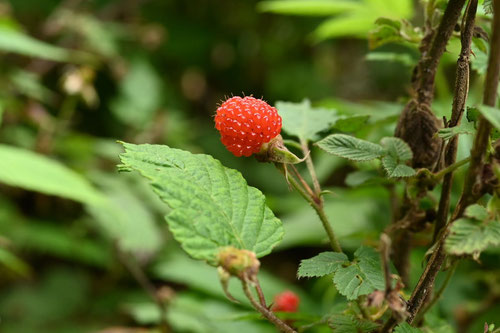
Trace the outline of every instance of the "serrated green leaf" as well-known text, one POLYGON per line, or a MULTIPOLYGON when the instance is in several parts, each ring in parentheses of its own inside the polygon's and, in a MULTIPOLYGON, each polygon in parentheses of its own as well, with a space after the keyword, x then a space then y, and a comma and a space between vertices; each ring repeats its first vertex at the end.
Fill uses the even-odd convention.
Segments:
POLYGON ((491 124, 493 126, 497 129, 500 130, 500 109, 483 105, 482 105, 478 107, 479 111, 491 124))
POLYGON ((405 162, 412 159, 413 155, 411 149, 406 142, 398 138, 394 137, 386 137, 381 139, 381 143, 387 150, 388 154, 392 156, 401 162, 405 162))
POLYGON ((80 62, 90 56, 84 53, 57 47, 36 39, 21 32, 5 26, 0 26, 0 51, 11 52, 27 56, 36 57, 53 61, 76 62, 80 62))
POLYGON ((485 221, 488 217, 488 212, 485 207, 482 206, 478 204, 475 204, 468 206, 465 211, 465 216, 475 219, 479 221, 485 221))
POLYGON ((366 123, 370 117, 370 115, 354 115, 352 116, 340 116, 335 122, 332 127, 343 132, 353 132, 358 130, 362 128, 366 123))
POLYGON ((297 274, 299 278, 306 277, 320 277, 329 274, 334 273, 343 263, 348 262, 348 258, 345 254, 341 253, 333 252, 323 252, 314 257, 308 259, 302 260, 299 267, 298 274, 297 274))
POLYGON ((267 254, 283 238, 283 228, 281 222, 266 205, 264 195, 257 189, 249 186, 238 171, 224 167, 220 162, 208 155, 191 153, 181 150, 159 145, 136 145, 123 143, 126 152, 120 155, 123 166, 137 171, 150 181, 156 194, 173 209, 166 217, 170 230, 186 252, 194 258, 206 260, 214 266, 220 248, 230 246, 255 252, 258 258, 267 254))
POLYGON ((409 324, 407 322, 403 322, 396 327, 394 331, 396 333, 419 333, 424 332, 420 329, 415 327, 413 327, 409 324))
POLYGON ((415 170, 405 164, 406 161, 410 160, 413 156, 412 152, 409 146, 402 140, 398 138, 392 137, 386 137, 381 140, 381 144, 386 148, 387 154, 386 156, 382 158, 382 164, 384 168, 387 173, 388 177, 392 178, 399 177, 410 177, 416 174, 415 170))
POLYGON ((392 178, 403 177, 410 177, 415 175, 416 171, 412 168, 404 164, 399 164, 397 160, 393 157, 389 155, 382 158, 382 164, 386 172, 388 177, 392 178))
POLYGON ((444 140, 448 140, 456 136, 456 135, 467 134, 473 134, 475 133, 474 122, 464 121, 458 126, 440 129, 438 132, 438 136, 444 140))
POLYGON ((341 134, 333 134, 316 143, 317 145, 328 153, 341 157, 355 161, 369 161, 380 157, 384 155, 385 151, 383 147, 379 145, 347 135, 341 134))
POLYGON ((282 0, 280 1, 262 1, 258 3, 257 7, 259 11, 266 12, 270 12, 279 14, 298 15, 325 16, 337 14, 350 10, 359 9, 362 5, 359 3, 347 0, 339 0, 335 1, 325 0, 282 0))
POLYGON ((385 284, 379 255, 373 248, 362 246, 354 253, 355 259, 347 266, 341 266, 336 271, 333 280, 337 289, 342 295, 346 296, 348 300, 356 300, 359 296, 368 294, 376 290, 382 290, 385 288, 385 284))
POLYGON ((467 218, 461 218, 452 223, 450 234, 447 238, 445 243, 445 247, 448 253, 455 255, 472 254, 478 254, 490 246, 500 246, 500 221, 491 221, 488 223, 483 223, 467 218))
POLYGON ((102 201, 103 197, 87 180, 80 175, 56 161, 39 154, 27 150, 5 145, 0 145, 0 181, 8 185, 18 187, 51 195, 54 195, 90 204, 102 201))
POLYGON ((318 133, 328 130, 338 117, 335 110, 331 109, 313 108, 308 100, 305 100, 301 103, 279 102, 276 103, 276 107, 282 119, 283 125, 283 130, 289 134, 297 137, 302 140, 309 141, 314 141, 318 139, 318 133))
POLYGON ((356 333, 371 332, 375 330, 379 325, 373 322, 365 320, 361 320, 353 315, 347 314, 334 314, 329 318, 328 322, 328 326, 332 328, 334 333, 356 333))

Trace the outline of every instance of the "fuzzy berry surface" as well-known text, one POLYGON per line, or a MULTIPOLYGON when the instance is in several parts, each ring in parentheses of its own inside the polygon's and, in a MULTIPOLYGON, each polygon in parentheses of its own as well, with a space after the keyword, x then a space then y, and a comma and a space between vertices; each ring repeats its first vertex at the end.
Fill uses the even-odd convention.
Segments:
POLYGON ((285 291, 278 294, 274 297, 274 302, 272 310, 275 312, 297 312, 300 301, 299 297, 295 293, 291 291, 285 291))
POLYGON ((215 117, 215 126, 221 135, 221 142, 225 145, 228 150, 236 156, 249 156, 260 151, 263 144, 268 142, 280 134, 282 125, 282 120, 276 109, 264 101, 253 97, 241 97, 237 96, 228 99, 217 109, 217 113, 215 117))

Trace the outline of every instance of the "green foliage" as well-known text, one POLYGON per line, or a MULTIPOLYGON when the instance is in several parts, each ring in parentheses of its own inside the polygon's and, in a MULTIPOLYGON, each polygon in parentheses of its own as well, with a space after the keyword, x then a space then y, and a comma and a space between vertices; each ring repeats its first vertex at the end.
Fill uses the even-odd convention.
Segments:
POLYGON ((338 333, 357 333, 372 332, 380 326, 373 322, 365 320, 361 320, 354 315, 346 314, 335 314, 330 317, 328 321, 328 325, 332 328, 333 332, 338 333))
POLYGON ((335 15, 326 20, 316 28, 313 34, 314 40, 319 41, 330 38, 347 37, 351 37, 366 38, 368 33, 373 27, 376 20, 380 17, 386 17, 392 19, 410 18, 413 14, 413 5, 411 0, 372 0, 350 1, 327 1, 279 0, 281 1, 265 1, 260 3, 258 7, 261 11, 283 14, 306 15, 335 15))
POLYGON ((97 191, 89 182, 80 175, 58 162, 39 154, 34 153, 30 151, 5 145, 0 145, 0 181, 11 186, 15 186, 51 195, 55 195, 89 204, 95 204, 103 200, 102 194, 97 191))
POLYGON ((359 296, 369 294, 376 290, 382 290, 385 288, 385 284, 381 265, 380 256, 373 248, 362 246, 354 252, 354 260, 348 265, 343 265, 336 270, 333 280, 337 289, 342 295, 346 296, 348 300, 356 300, 359 296))
POLYGON ((383 138, 381 141, 382 146, 350 136, 342 134, 333 134, 318 142, 317 145, 328 153, 341 157, 355 161, 368 161, 378 158, 382 158, 382 164, 389 178, 404 177, 410 177, 416 174, 415 170, 404 164, 412 158, 412 152, 408 145, 400 139, 392 137, 383 138))
POLYGON ((447 252, 454 255, 470 254, 477 256, 486 249, 491 246, 500 246, 500 221, 494 219, 494 216, 488 212, 485 208, 477 204, 466 207, 465 215, 468 216, 454 221, 450 229, 450 234, 447 238, 445 243, 447 252))
POLYGON ((280 14, 303 15, 324 16, 342 13, 346 11, 359 9, 360 4, 353 1, 345 0, 338 1, 320 0, 288 0, 286 1, 261 1, 257 6, 260 11, 280 14))
POLYGON ((474 204, 467 207, 464 214, 466 216, 479 221, 485 221, 488 217, 488 212, 485 207, 482 206, 478 204, 474 204))
POLYGON ((115 242, 120 249, 128 252, 144 254, 149 253, 153 253, 159 250, 162 244, 161 233, 159 229, 156 225, 154 217, 145 205, 137 197, 126 182, 121 182, 110 177, 100 176, 99 181, 104 187, 103 192, 106 196, 106 200, 104 200, 98 204, 92 205, 87 208, 90 215, 94 218, 98 225, 105 235, 115 242))
POLYGON ((465 134, 474 134, 475 132, 474 123, 472 122, 466 121, 462 121, 459 126, 444 128, 440 129, 438 132, 438 136, 444 140, 448 140, 458 135, 465 134))
POLYGON ((166 146, 154 145, 136 145, 124 143, 125 153, 120 156, 122 163, 122 170, 136 170, 150 181, 156 193, 173 210, 165 217, 174 236, 181 244, 184 250, 194 258, 205 260, 211 264, 216 264, 219 249, 228 246, 254 251, 258 257, 268 254, 283 236, 282 224, 265 204, 265 198, 259 190, 248 186, 239 172, 225 167, 211 156, 191 153, 166 146))
POLYGON ((27 56, 40 58, 54 61, 77 62, 88 59, 88 55, 51 45, 31 37, 19 31, 14 30, 13 28, 0 25, 0 50, 7 52, 11 52, 27 56))
POLYGON ((298 277, 320 277, 329 274, 334 273, 341 265, 349 261, 346 255, 342 253, 330 252, 323 252, 312 258, 303 260, 301 262, 297 273, 298 277))
POLYGON ((494 127, 498 130, 500 130, 500 109, 483 105, 482 105, 477 108, 480 112, 491 124, 494 127))
POLYGON ((406 322, 403 322, 396 327, 394 331, 396 333, 420 333, 423 331, 420 329, 412 326, 406 322))
POLYGON ((277 102, 276 107, 282 118, 283 125, 283 130, 290 135, 295 136, 304 141, 315 141, 319 139, 318 133, 328 130, 337 119, 336 111, 320 108, 313 108, 308 100, 305 100, 301 103, 277 102))
POLYGON ((339 116, 339 117, 335 122, 332 127, 343 132, 354 132, 360 129, 364 126, 365 126, 367 122, 370 117, 370 115, 353 115, 351 116, 339 116))
POLYGON ((382 145, 386 148, 388 154, 382 158, 382 164, 389 178, 402 177, 410 177, 416 174, 414 169, 404 164, 408 161, 412 159, 413 155, 411 150, 409 146, 402 140, 398 138, 388 137, 381 140, 382 145))
POLYGON ((384 149, 382 146, 364 140, 358 139, 352 136, 341 134, 333 134, 316 143, 317 145, 328 153, 354 161, 369 161, 380 157, 384 155, 384 149))
POLYGON ((500 246, 500 221, 492 221, 483 225, 478 221, 472 219, 462 218, 454 221, 450 231, 451 233, 446 240, 446 249, 448 253, 455 255, 472 254, 477 255, 490 246, 500 246))
POLYGON ((150 64, 139 58, 132 62, 129 71, 123 80, 120 86, 120 94, 111 103, 110 107, 114 114, 119 120, 128 125, 133 127, 140 128, 145 126, 151 121, 161 102, 161 82, 156 73, 150 64))
POLYGON ((0 248, 0 267, 3 266, 20 275, 24 277, 29 277, 31 274, 31 269, 29 265, 24 261, 10 251, 1 247, 0 248))
POLYGON ((420 32, 415 30, 411 23, 405 20, 396 20, 382 17, 375 20, 376 28, 370 31, 368 38, 370 48, 374 49, 383 45, 396 42, 399 43, 408 42, 417 45, 423 37, 420 32))

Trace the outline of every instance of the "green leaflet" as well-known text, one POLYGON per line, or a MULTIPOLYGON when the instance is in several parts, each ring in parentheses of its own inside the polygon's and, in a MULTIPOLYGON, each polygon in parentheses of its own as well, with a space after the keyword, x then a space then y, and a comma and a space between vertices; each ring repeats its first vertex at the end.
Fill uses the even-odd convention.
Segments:
POLYGON ((390 156, 387 156, 382 159, 382 163, 387 174, 389 178, 404 177, 410 177, 415 175, 416 171, 412 168, 404 164, 400 164, 395 158, 389 155, 390 156))
POLYGON ((467 207, 464 215, 473 219, 475 219, 479 221, 485 221, 488 217, 488 212, 485 207, 482 206, 478 204, 474 204, 467 207))
POLYGON ((375 330, 379 325, 373 322, 365 320, 361 320, 357 317, 353 315, 349 314, 334 314, 329 318, 328 322, 328 326, 332 328, 334 333, 358 333, 371 332, 375 330))
POLYGON ((283 121, 283 130, 289 134, 297 137, 301 140, 308 141, 314 141, 318 139, 318 133, 328 130, 338 118, 336 111, 332 109, 313 108, 308 100, 305 100, 301 103, 277 102, 276 106, 283 121))
POLYGON ((369 294, 375 290, 382 290, 385 288, 385 284, 379 255, 373 248, 362 246, 354 253, 355 259, 347 266, 341 266, 336 271, 333 280, 337 289, 342 295, 346 296, 348 300, 356 300, 359 296, 369 294))
POLYGON ((220 248, 230 246, 255 252, 258 258, 268 254, 283 237, 282 223, 265 204, 265 197, 258 189, 249 186, 238 171, 224 167, 221 163, 208 155, 194 154, 181 150, 159 145, 136 145, 124 143, 125 151, 120 157, 123 164, 121 170, 136 170, 149 179, 156 194, 173 209, 166 217, 170 230, 186 252, 194 258, 205 260, 215 266, 220 248))
POLYGON ((421 329, 414 327, 413 327, 409 324, 407 322, 403 322, 396 327, 394 331, 396 333, 421 333, 422 331, 421 329))
POLYGON ((382 164, 387 174, 390 178, 401 177, 410 177, 416 174, 414 169, 406 165, 405 166, 405 162, 411 160, 413 156, 412 152, 409 146, 402 140, 398 138, 392 137, 386 137, 381 140, 381 144, 386 148, 388 154, 382 159, 382 164))
POLYGON ((332 134, 316 143, 320 148, 331 154, 355 161, 369 161, 383 156, 385 152, 382 146, 344 134, 332 134))
POLYGON ((314 257, 307 259, 301 261, 300 266, 298 272, 298 277, 320 277, 328 274, 333 273, 344 263, 348 262, 348 258, 345 254, 341 253, 333 252, 323 252, 314 257))
POLYGON ((456 255, 470 254, 477 255, 488 247, 491 246, 500 246, 500 221, 492 221, 485 223, 467 218, 462 218, 453 222, 450 235, 447 238, 445 244, 446 251, 451 254, 456 255))
POLYGON ((93 204, 103 201, 103 196, 87 180, 77 173, 56 161, 39 154, 23 149, 6 145, 0 145, 0 181, 11 186, 15 186, 30 190, 52 195, 63 197, 89 204, 93 204))

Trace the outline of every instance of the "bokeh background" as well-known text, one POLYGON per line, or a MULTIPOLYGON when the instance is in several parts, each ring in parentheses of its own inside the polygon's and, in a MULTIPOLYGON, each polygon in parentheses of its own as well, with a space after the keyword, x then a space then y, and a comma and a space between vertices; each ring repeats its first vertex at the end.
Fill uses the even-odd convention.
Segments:
MULTIPOLYGON (((278 101, 300 102, 308 98, 315 106, 329 108, 340 114, 369 116, 350 132, 370 140, 392 135, 396 119, 409 93, 411 71, 418 58, 418 30, 413 41, 399 40, 374 48, 370 35, 379 16, 407 20, 418 27, 422 22, 422 6, 418 0, 351 0, 359 6, 342 6, 327 13, 312 4, 299 9, 251 0, 0 0, 0 332, 155 332, 162 317, 150 293, 165 301, 167 322, 171 332, 274 332, 273 328, 254 314, 247 303, 235 304, 225 300, 215 269, 184 255, 167 230, 163 216, 169 209, 153 195, 145 181, 132 174, 119 174, 116 169, 122 149, 117 140, 138 143, 156 143, 214 156, 227 166, 241 171, 249 184, 265 192, 270 207, 284 222, 286 235, 279 247, 263 261, 262 283, 268 300, 283 290, 293 290, 301 296, 300 318, 311 321, 343 305, 329 278, 297 281, 296 272, 300 260, 313 256, 326 248, 326 238, 313 211, 289 188, 272 165, 257 163, 253 158, 236 158, 223 148, 212 120, 218 104, 228 96, 245 94, 263 98, 272 104, 278 101), (107 205, 93 205, 96 192, 109 198, 107 205)), ((375 245, 379 234, 390 222, 390 193, 381 181, 365 184, 349 174, 358 169, 373 170, 373 165, 356 165, 312 150, 321 182, 335 193, 327 199, 326 208, 344 247, 350 252, 361 244, 375 245)), ((470 262, 462 265, 432 316, 443 328, 442 332, 477 332, 500 313, 498 253, 485 253, 480 263, 470 262)), ((439 115, 449 114, 455 63, 459 47, 458 38, 453 38, 438 73, 434 108, 439 115)), ((470 104, 480 101, 486 47, 475 43, 474 71, 471 84, 470 104)), ((412 288, 422 269, 423 248, 413 253, 412 288)), ((461 155, 470 148, 470 138, 461 141, 461 155)), ((230 289, 237 298, 242 297, 236 282, 230 289)), ((309 330, 316 332, 330 331, 326 327, 309 330)), ((481 6, 480 15, 488 21, 481 6)))

